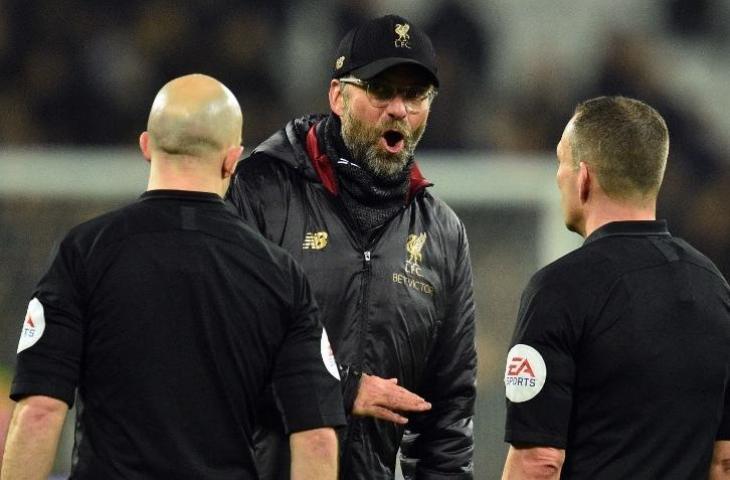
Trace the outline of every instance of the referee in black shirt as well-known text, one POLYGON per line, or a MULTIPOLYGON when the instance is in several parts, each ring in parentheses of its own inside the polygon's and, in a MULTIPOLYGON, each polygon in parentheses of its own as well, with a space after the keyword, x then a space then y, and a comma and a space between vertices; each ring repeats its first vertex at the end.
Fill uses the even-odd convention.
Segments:
POLYGON ((29 306, 18 347, 18 365, 10 397, 18 401, 10 427, 1 479, 47 478, 55 454, 62 423, 78 389, 76 434, 71 479, 257 479, 252 456, 252 437, 256 403, 265 386, 272 381, 290 439, 293 479, 336 479, 338 442, 332 427, 345 424, 337 367, 308 285, 300 268, 289 255, 246 227, 221 199, 241 152, 241 108, 232 93, 215 79, 202 75, 189 75, 169 82, 156 96, 140 146, 151 167, 148 190, 136 203, 77 226, 65 237, 47 274, 40 281, 29 306))
POLYGON ((506 441, 510 443, 503 479, 528 479, 652 480, 730 478, 723 465, 730 463, 730 288, 713 263, 687 243, 670 235, 665 222, 655 220, 656 199, 664 172, 669 147, 667 126, 661 116, 644 102, 621 97, 601 97, 579 104, 559 143, 557 180, 567 227, 586 238, 583 246, 536 273, 524 292, 505 372, 507 404, 506 441))

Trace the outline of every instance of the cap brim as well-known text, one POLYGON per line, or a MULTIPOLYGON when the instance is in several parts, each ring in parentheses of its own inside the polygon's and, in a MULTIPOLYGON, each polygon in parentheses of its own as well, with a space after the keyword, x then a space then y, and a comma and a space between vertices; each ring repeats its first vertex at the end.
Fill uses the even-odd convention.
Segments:
POLYGON ((439 87, 439 81, 436 75, 430 69, 420 62, 409 58, 391 57, 372 62, 364 66, 358 68, 352 69, 349 73, 358 78, 365 80, 369 79, 396 65, 409 64, 419 66, 427 77, 435 87, 439 87))

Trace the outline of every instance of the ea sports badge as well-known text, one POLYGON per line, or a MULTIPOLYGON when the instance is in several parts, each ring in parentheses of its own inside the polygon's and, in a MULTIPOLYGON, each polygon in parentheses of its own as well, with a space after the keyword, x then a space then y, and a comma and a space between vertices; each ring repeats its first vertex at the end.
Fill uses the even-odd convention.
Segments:
POLYGON ((33 298, 29 303, 27 312, 24 320, 17 351, 18 353, 34 345, 43 335, 45 328, 45 324, 44 309, 42 304, 37 298, 33 298))
POLYGON ((329 342, 327 334, 325 329, 323 328, 320 347, 321 347, 321 355, 325 366, 328 372, 334 377, 338 380, 340 380, 339 372, 334 355, 333 351, 329 342))
POLYGON ((541 391, 545 383, 547 374, 546 365, 542 356, 535 348, 525 344, 517 344, 510 349, 508 354, 504 380, 505 384, 507 399, 515 403, 521 403, 532 399, 541 391))

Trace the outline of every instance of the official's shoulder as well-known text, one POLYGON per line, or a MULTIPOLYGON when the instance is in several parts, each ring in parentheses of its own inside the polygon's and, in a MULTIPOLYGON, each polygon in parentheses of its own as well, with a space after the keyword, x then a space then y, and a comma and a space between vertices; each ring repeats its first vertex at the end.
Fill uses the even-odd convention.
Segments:
POLYGON ((72 245, 76 250, 88 252, 92 247, 100 247, 119 240, 125 236, 128 229, 127 227, 129 218, 134 215, 134 211, 140 208, 138 201, 125 206, 112 210, 82 222, 71 228, 64 237, 61 243, 62 248, 67 248, 72 245))
POLYGON ((698 250, 688 242, 681 238, 677 237, 673 237, 673 239, 677 245, 681 248, 684 254, 683 259, 689 263, 703 269, 720 278, 723 282, 727 283, 727 282, 723 275, 712 260, 711 260, 704 254, 698 250))
POLYGON ((579 288, 587 288, 591 286, 600 287, 612 283, 620 274, 620 270, 611 259, 597 249, 582 246, 571 251, 537 271, 533 276, 530 282, 531 288, 550 287, 568 288, 573 285, 579 288))
POLYGON ((245 250, 247 255, 257 258, 260 261, 275 266, 288 271, 296 264, 294 257, 285 249, 267 239, 236 216, 234 220, 237 233, 236 238, 231 238, 237 247, 245 250))
POLYGON ((68 238, 87 239, 90 237, 95 237, 102 231, 107 230, 125 222, 131 213, 139 208, 138 202, 134 202, 107 212, 82 222, 70 229, 67 235, 68 238))

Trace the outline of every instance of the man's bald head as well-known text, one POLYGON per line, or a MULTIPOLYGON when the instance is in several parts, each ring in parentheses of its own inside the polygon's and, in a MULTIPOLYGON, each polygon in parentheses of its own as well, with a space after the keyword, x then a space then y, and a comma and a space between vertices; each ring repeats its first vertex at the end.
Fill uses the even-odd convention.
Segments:
POLYGON ((191 74, 172 80, 160 90, 154 100, 148 121, 147 129, 151 142, 151 148, 165 154, 203 157, 240 144, 243 120, 240 105, 231 91, 216 79, 202 74, 191 74))

